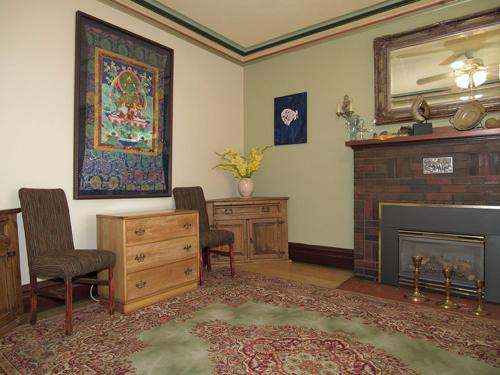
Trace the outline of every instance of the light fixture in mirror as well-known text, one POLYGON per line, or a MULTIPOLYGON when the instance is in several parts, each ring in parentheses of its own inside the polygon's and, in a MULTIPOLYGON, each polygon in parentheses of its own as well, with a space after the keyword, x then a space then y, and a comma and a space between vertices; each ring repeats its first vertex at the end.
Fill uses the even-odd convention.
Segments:
POLYGON ((451 117, 465 98, 479 100, 488 111, 500 110, 500 7, 485 12, 447 21, 402 33, 378 38, 374 40, 375 63, 375 74, 376 114, 377 124, 386 124, 411 120, 411 104, 417 95, 424 96, 431 108, 431 118, 451 117))
MULTIPOLYGON (((495 83, 496 74, 495 74, 498 69, 497 65, 493 63, 489 66, 484 64, 483 59, 473 57, 474 51, 468 51, 465 59, 458 58, 458 59, 450 64, 452 70, 455 77, 456 84, 459 88, 466 89, 471 89, 479 86, 486 82, 489 74, 494 78, 490 80, 490 83, 495 83)), ((484 48, 484 50, 491 50, 496 53, 495 48, 484 48)), ((500 44, 500 36, 493 35, 493 39, 496 36, 500 44)), ((494 56, 492 60, 496 59, 494 56)))

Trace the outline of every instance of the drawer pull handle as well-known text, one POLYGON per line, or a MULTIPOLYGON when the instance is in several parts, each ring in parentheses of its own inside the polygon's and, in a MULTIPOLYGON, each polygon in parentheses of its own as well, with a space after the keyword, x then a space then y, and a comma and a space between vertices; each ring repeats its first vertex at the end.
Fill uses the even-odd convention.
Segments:
POLYGON ((233 212, 234 211, 230 208, 226 209, 224 211, 225 214, 232 214, 233 212))
POLYGON ((191 229, 192 225, 191 223, 186 223, 185 225, 184 223, 184 228, 187 230, 191 229))
POLYGON ((192 247, 192 245, 190 244, 188 244, 184 246, 184 250, 189 251, 192 247))
POLYGON ((185 275, 188 276, 191 274, 193 270, 191 268, 187 268, 184 272, 185 275))
POLYGON ((140 289, 144 288, 147 282, 142 280, 135 284, 135 285, 138 289, 140 289))
POLYGON ((145 233, 145 229, 143 228, 139 228, 135 230, 134 233, 138 236, 143 236, 145 233))
POLYGON ((270 212, 270 207, 266 206, 265 206, 261 208, 261 211, 264 212, 270 212))
POLYGON ((134 259, 138 262, 143 262, 146 257, 147 256, 143 253, 139 254, 137 254, 134 259))

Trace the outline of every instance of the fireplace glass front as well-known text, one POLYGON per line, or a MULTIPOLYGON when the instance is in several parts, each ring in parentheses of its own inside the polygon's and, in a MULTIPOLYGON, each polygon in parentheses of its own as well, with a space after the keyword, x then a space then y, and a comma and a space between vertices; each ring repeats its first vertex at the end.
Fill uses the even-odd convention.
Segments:
POLYGON ((423 257, 420 278, 422 285, 441 289, 444 283, 444 278, 442 272, 443 266, 452 266, 454 270, 452 281, 452 288, 465 293, 476 291, 475 279, 484 280, 484 237, 471 235, 460 235, 409 231, 399 230, 399 279, 402 284, 412 284, 414 276, 414 269, 411 256, 419 255, 423 257))

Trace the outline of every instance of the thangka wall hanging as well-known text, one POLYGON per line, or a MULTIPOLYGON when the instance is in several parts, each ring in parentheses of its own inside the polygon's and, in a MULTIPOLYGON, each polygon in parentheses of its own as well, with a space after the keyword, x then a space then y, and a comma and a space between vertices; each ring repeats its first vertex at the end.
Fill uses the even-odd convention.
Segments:
POLYGON ((307 93, 305 92, 274 98, 274 145, 280 145, 307 143, 307 93))
POLYGON ((173 50, 81 12, 76 13, 76 62, 74 199, 149 197, 171 196, 172 96, 173 50))

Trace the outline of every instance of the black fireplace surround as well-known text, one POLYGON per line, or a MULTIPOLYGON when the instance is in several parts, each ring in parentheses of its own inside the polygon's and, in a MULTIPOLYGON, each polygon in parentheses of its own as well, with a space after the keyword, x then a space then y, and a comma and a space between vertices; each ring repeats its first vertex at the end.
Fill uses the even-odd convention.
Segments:
POLYGON ((500 303, 500 206, 433 205, 389 202, 391 203, 380 203, 380 234, 379 279, 383 284, 398 285, 399 253, 399 230, 409 230, 456 234, 484 236, 485 242, 484 256, 485 300, 489 302, 500 303))

